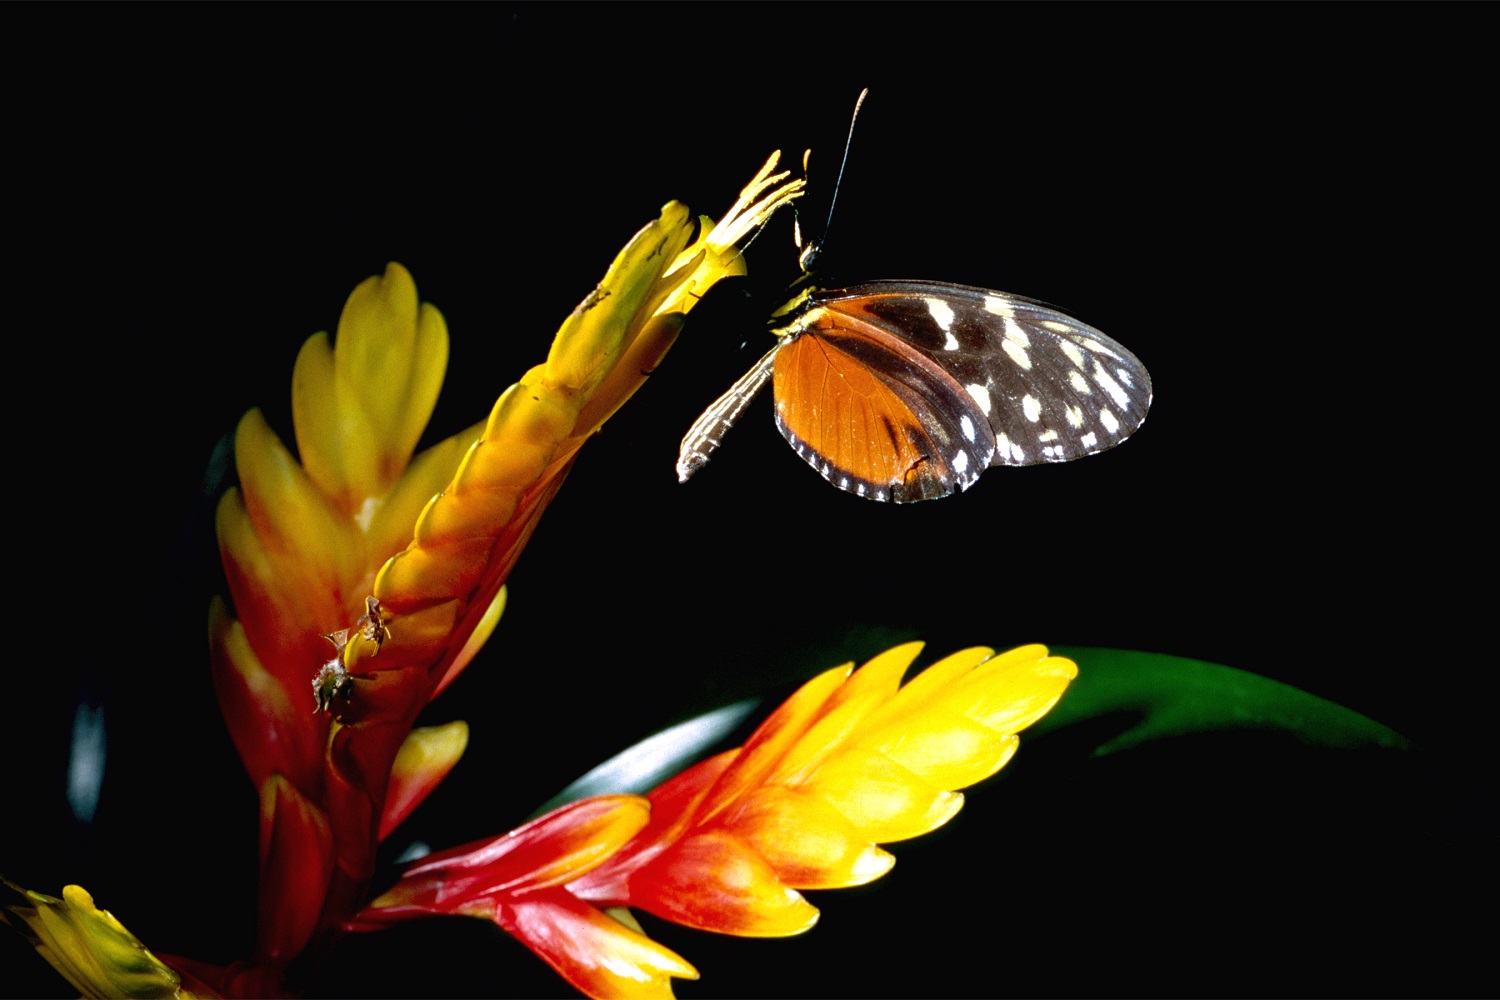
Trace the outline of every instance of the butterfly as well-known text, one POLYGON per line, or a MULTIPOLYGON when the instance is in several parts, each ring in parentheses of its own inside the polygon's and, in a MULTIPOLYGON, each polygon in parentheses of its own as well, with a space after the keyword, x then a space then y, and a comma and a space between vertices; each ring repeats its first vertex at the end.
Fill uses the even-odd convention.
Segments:
POLYGON ((1045 303, 1018 295, 949 283, 895 279, 830 290, 809 289, 782 308, 777 344, 697 420, 682 441, 676 470, 683 483, 704 465, 727 431, 769 379, 773 382, 776 426, 799 456, 836 487, 867 498, 902 503, 941 497, 970 487, 987 467, 1068 461, 1115 447, 1142 425, 1153 396, 1148 371, 1128 349, 1099 331, 1045 303))

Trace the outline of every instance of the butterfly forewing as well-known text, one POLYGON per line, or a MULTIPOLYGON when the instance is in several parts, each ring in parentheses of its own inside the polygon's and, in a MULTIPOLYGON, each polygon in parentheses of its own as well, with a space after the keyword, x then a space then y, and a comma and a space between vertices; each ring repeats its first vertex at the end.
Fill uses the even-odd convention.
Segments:
MULTIPOLYGON (((1101 332, 1045 304, 1024 297, 972 287, 932 282, 886 281, 814 295, 811 309, 856 318, 901 340, 912 352, 930 359, 961 385, 990 423, 996 446, 989 465, 1022 465, 1073 460, 1118 445, 1142 424, 1152 399, 1148 372, 1130 351, 1101 332)), ((808 328, 820 336, 821 323, 808 328)))

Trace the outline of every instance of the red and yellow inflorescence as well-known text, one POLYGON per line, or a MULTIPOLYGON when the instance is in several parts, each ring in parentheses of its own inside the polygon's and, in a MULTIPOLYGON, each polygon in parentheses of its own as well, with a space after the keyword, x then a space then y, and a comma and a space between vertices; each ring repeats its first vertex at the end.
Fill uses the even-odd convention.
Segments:
POLYGON ((237 621, 216 603, 210 626, 216 688, 235 743, 261 796, 261 916, 257 960, 275 964, 301 953, 316 932, 350 916, 364 900, 378 843, 456 763, 468 735, 463 723, 413 733, 416 714, 467 665, 495 626, 504 603, 503 582, 585 440, 637 389, 674 341, 688 310, 713 283, 744 268, 736 243, 801 191, 801 182, 773 172, 773 156, 718 227, 672 202, 625 247, 595 291, 565 320, 546 359, 501 395, 487 420, 411 459, 438 395, 447 360, 447 331, 435 307, 419 303, 411 276, 397 264, 355 289, 346 306, 333 344, 321 333, 304 344, 293 375, 293 411, 300 465, 254 410, 242 420, 234 443, 241 488, 228 492, 219 506, 218 531, 237 621), (331 714, 311 716, 307 691, 316 676, 319 702, 331 714))
POLYGON ((893 647, 854 672, 852 664, 834 668, 808 682, 761 725, 744 746, 699 763, 644 797, 602 796, 565 806, 509 834, 429 856, 409 869, 398 884, 361 913, 356 926, 363 928, 429 914, 458 914, 492 920, 521 939, 579 988, 593 996, 670 996, 669 978, 697 975, 685 961, 601 910, 634 906, 689 927, 745 936, 784 936, 804 932, 816 922, 819 912, 797 891, 862 885, 890 871, 895 859, 876 845, 921 835, 945 823, 963 806, 960 789, 994 774, 1016 751, 1017 733, 1050 710, 1077 672, 1073 663, 1032 645, 997 656, 982 647, 956 652, 900 686, 922 644, 893 647))
POLYGON ((392 889, 368 903, 377 846, 456 765, 468 741, 465 721, 415 730, 417 714, 467 666, 494 629, 505 603, 505 580, 584 442, 642 383, 673 343, 686 314, 709 286, 744 269, 737 245, 803 189, 772 157, 717 226, 672 202, 622 250, 597 288, 563 323, 546 358, 500 396, 487 420, 414 456, 446 373, 448 333, 441 313, 419 300, 411 276, 397 264, 354 289, 335 334, 310 337, 297 358, 292 384, 297 459, 254 410, 241 421, 234 442, 240 485, 223 496, 216 522, 233 608, 214 600, 209 629, 214 681, 223 714, 260 801, 260 911, 254 956, 230 970, 155 957, 75 886, 59 900, 33 893, 13 913, 32 929, 40 950, 86 994, 266 994, 281 991, 285 967, 319 938, 436 914, 482 917, 513 933, 581 990, 595 996, 669 996, 672 978, 697 976, 688 962, 645 936, 625 908, 638 908, 689 927, 747 936, 788 936, 812 927, 818 912, 799 891, 863 884, 885 874, 894 859, 877 845, 932 831, 959 811, 965 787, 998 771, 1015 751, 1016 735, 1058 700, 1076 668, 1037 645, 994 656, 988 648, 957 652, 901 684, 921 645, 897 646, 856 671, 848 664, 812 679, 765 721, 744 746, 691 767, 647 796, 618 795, 576 801, 502 836, 431 855, 410 867, 392 889))

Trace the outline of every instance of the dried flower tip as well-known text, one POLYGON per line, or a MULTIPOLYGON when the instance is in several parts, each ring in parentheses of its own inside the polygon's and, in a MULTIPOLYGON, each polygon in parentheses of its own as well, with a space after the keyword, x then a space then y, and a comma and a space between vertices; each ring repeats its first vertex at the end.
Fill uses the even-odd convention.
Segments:
MULTIPOLYGON (((331 713, 334 700, 348 697, 352 686, 352 677, 344 667, 341 658, 337 656, 321 666, 312 683, 315 700, 315 714, 326 711, 331 713)), ((324 636, 332 640, 332 636, 324 636)))
POLYGON ((374 642, 377 648, 376 653, 383 646, 383 642, 392 636, 382 611, 380 602, 375 596, 368 596, 366 600, 367 613, 358 619, 357 624, 360 636, 368 641, 374 642))

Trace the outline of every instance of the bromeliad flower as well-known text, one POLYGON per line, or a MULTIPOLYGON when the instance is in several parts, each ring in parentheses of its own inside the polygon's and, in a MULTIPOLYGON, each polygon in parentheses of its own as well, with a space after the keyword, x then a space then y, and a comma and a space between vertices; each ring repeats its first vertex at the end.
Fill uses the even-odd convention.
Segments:
POLYGON ((23 901, 5 908, 11 917, 0 911, 0 920, 13 921, 43 957, 84 997, 174 997, 180 1000, 217 995, 211 988, 154 955, 108 911, 97 909, 91 896, 78 885, 66 886, 61 899, 25 889, 5 879, 0 880, 23 901))
POLYGON ((995 656, 986 648, 955 653, 901 685, 920 645, 892 648, 855 672, 848 664, 810 680, 740 747, 690 767, 645 796, 608 795, 575 801, 507 834, 433 854, 410 867, 393 888, 366 905, 376 846, 454 767, 468 743, 465 721, 414 730, 417 713, 465 668, 491 633, 505 604, 505 579, 584 442, 656 368, 694 302, 718 279, 743 269, 737 243, 802 188, 778 173, 773 156, 722 223, 699 228, 675 202, 632 239, 595 290, 564 323, 547 357, 500 397, 487 420, 413 457, 447 365, 447 332, 441 313, 419 302, 411 276, 395 263, 351 294, 333 341, 319 333, 298 354, 292 407, 299 461, 252 410, 235 435, 240 484, 218 506, 219 538, 235 613, 217 599, 209 616, 214 679, 224 716, 260 799, 260 909, 256 950, 249 961, 226 969, 151 953, 77 887, 11 909, 50 960, 86 993, 268 995, 284 992, 286 967, 317 939, 439 914, 492 921, 524 943, 578 988, 594 996, 670 996, 672 979, 698 975, 682 957, 646 936, 628 907, 695 929, 761 937, 799 934, 819 918, 802 891, 864 884, 889 872, 895 859, 879 845, 920 835, 946 823, 963 805, 960 790, 998 771, 1016 750, 1017 734, 1052 708, 1076 673, 1072 662, 1033 645, 995 656))
POLYGON ((686 926, 745 936, 786 936, 810 929, 819 913, 797 890, 846 887, 873 881, 889 871, 895 859, 877 845, 923 834, 950 820, 963 805, 958 790, 994 774, 1015 752, 1019 732, 1050 710, 1077 672, 1073 663, 1032 645, 997 656, 982 647, 955 653, 900 686, 922 644, 913 642, 882 653, 853 674, 851 663, 810 680, 757 729, 744 746, 696 765, 654 791, 647 800, 605 796, 564 807, 510 834, 429 857, 408 870, 397 885, 360 914, 356 930, 431 914, 457 914, 490 919, 525 942, 577 987, 594 996, 669 996, 671 976, 697 976, 685 962, 601 910, 632 905, 686 926))
MULTIPOLYGON (((958 790, 996 772, 1016 749, 1018 732, 1050 710, 1076 673, 1072 662, 1035 645, 997 656, 979 648, 952 655, 901 686, 918 646, 896 647, 854 673, 847 665, 810 680, 739 748, 693 765, 647 795, 615 794, 577 800, 509 833, 434 854, 409 867, 393 888, 367 904, 376 846, 452 770, 467 746, 466 722, 414 730, 416 715, 471 662, 501 616, 508 574, 584 442, 656 368, 694 302, 718 279, 743 269, 737 245, 772 212, 800 194, 801 182, 774 173, 774 156, 720 225, 700 227, 674 202, 630 241, 598 286, 564 323, 546 359, 502 395, 486 420, 416 456, 447 363, 447 326, 398 264, 351 294, 334 337, 317 334, 299 352, 293 383, 296 458, 256 410, 244 416, 235 437, 240 486, 222 498, 217 524, 232 603, 213 602, 209 630, 217 697, 260 801, 258 942, 248 961, 226 969, 151 952, 77 885, 56 898, 26 891, 0 917, 18 926, 77 989, 89 995, 278 995, 288 990, 287 966, 337 935, 434 915, 472 916, 503 927, 579 988, 597 996, 666 996, 694 967, 646 935, 627 907, 696 929, 746 936, 798 935, 819 918, 804 892, 878 880, 895 861, 880 845, 925 833, 952 818, 964 801, 958 790)), ((1132 653, 1103 655, 1085 652, 1091 684, 1047 720, 1114 717, 1134 720, 1098 751, 1206 728, 1306 728, 1342 748, 1345 737, 1402 746, 1396 735, 1221 668, 1132 653)))
POLYGON ((411 458, 436 400, 447 360, 447 332, 441 313, 418 300, 413 279, 399 264, 358 286, 347 303, 333 343, 322 333, 305 343, 294 371, 293 413, 300 463, 280 442, 257 410, 245 415, 235 438, 240 487, 226 494, 217 512, 220 544, 237 620, 216 600, 210 614, 215 687, 237 748, 261 797, 261 914, 256 962, 275 967, 298 955, 318 931, 348 918, 363 900, 378 843, 453 767, 467 742, 464 722, 413 732, 416 714, 466 666, 491 633, 503 608, 505 578, 584 441, 637 389, 673 342, 688 310, 718 279, 744 271, 737 243, 801 192, 802 182, 775 171, 774 155, 717 227, 673 202, 618 255, 604 279, 564 323, 546 360, 500 396, 488 420, 411 458))

